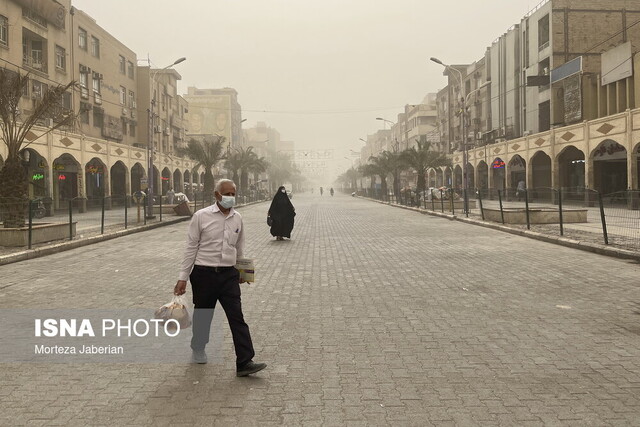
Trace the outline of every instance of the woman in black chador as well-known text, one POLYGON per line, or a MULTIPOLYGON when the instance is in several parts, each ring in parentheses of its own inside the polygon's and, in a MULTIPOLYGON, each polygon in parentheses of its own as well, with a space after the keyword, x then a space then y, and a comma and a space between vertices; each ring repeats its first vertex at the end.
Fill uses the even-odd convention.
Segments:
POLYGON ((284 240, 284 237, 290 238, 291 232, 294 225, 295 210, 287 194, 284 186, 281 186, 278 190, 273 199, 267 216, 271 219, 271 227, 270 232, 278 240, 284 240))

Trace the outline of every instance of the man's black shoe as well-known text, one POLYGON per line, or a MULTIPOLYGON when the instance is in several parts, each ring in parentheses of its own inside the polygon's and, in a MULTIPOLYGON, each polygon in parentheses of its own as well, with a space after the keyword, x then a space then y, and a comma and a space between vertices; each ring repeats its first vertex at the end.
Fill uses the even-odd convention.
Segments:
POLYGON ((256 363, 252 361, 250 361, 245 365, 241 368, 238 368, 237 372, 237 376, 240 377, 247 376, 254 373, 258 372, 267 367, 268 366, 264 363, 256 363))

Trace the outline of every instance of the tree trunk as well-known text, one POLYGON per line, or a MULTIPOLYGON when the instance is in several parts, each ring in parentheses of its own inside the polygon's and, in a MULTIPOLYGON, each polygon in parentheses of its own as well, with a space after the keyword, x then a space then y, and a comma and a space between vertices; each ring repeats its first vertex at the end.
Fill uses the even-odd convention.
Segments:
POLYGON ((9 157, 0 171, 0 212, 2 213, 3 225, 4 228, 19 228, 25 226, 25 219, 27 215, 28 199, 28 180, 26 176, 26 172, 19 158, 15 157, 9 157))
POLYGON ((249 175, 247 171, 241 170, 240 179, 240 194, 245 195, 247 194, 248 180, 249 175))
POLYGON ((205 200, 209 201, 213 201, 212 200, 214 196, 214 190, 215 186, 214 177, 210 169, 207 169, 204 176, 204 194, 205 200))

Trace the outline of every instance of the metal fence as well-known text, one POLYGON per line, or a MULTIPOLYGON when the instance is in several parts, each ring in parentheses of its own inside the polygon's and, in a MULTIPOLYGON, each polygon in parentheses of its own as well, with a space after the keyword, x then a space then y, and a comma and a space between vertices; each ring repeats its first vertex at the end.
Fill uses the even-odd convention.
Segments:
MULTIPOLYGON (((154 197, 153 212, 149 212, 146 196, 114 195, 110 197, 100 197, 84 199, 75 198, 61 202, 55 208, 50 199, 42 198, 27 200, 16 198, 0 200, 0 221, 4 221, 11 212, 24 211, 25 222, 24 227, 19 231, 27 233, 24 246, 30 249, 39 241, 34 238, 38 229, 45 225, 55 225, 59 230, 63 225, 66 231, 60 239, 69 240, 88 237, 164 221, 181 216, 188 216, 198 210, 213 204, 213 198, 200 197, 185 203, 175 199, 173 204, 168 204, 166 197, 154 197)), ((242 205, 265 200, 261 195, 237 196, 237 204, 242 205)), ((0 247, 17 246, 8 236, 0 232, 0 247)))
POLYGON ((544 234, 564 236, 576 240, 615 246, 640 252, 640 190, 628 190, 607 194, 584 188, 534 188, 519 191, 515 189, 497 190, 477 189, 473 191, 443 189, 431 189, 418 193, 414 191, 400 191, 397 198, 391 193, 385 195, 375 189, 363 190, 361 195, 393 204, 417 207, 426 210, 465 216, 487 221, 501 223, 511 227, 533 230, 544 234))

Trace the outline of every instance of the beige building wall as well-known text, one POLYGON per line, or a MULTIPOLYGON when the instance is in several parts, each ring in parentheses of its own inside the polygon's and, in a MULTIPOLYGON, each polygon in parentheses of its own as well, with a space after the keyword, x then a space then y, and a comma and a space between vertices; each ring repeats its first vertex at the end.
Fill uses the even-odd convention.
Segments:
POLYGON ((80 112, 79 131, 85 135, 131 145, 139 142, 139 133, 137 103, 137 57, 135 53, 98 25, 96 21, 84 12, 74 8, 70 19, 72 38, 71 55, 74 64, 70 72, 71 78, 79 83, 81 89, 74 95, 74 103, 80 112))

